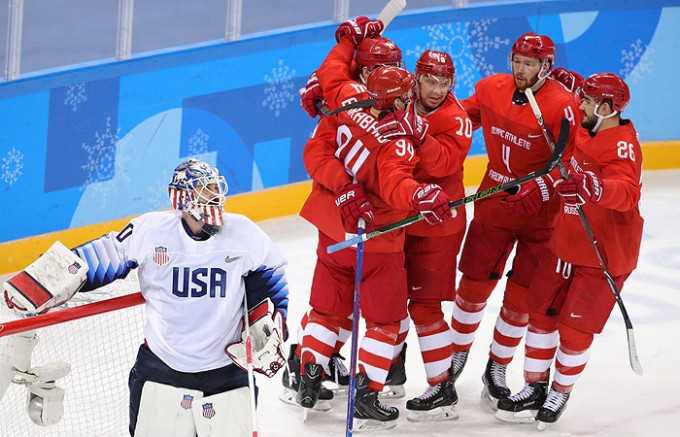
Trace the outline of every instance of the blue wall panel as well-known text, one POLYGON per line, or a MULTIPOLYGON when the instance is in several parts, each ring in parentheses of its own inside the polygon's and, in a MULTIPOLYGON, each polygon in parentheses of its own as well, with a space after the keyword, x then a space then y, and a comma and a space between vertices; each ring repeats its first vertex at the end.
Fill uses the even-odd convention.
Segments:
MULTIPOLYGON (((322 25, 257 36, 230 43, 214 42, 178 51, 149 54, 127 61, 96 64, 55 71, 0 85, 0 204, 5 205, 0 230, 0 242, 75 226, 81 226, 166 207, 166 187, 172 168, 182 159, 193 155, 217 165, 227 178, 231 193, 242 193, 308 179, 302 160, 302 147, 316 124, 299 108, 297 91, 333 45, 333 25, 322 25)), ((386 34, 401 46, 407 67, 412 69, 418 56, 427 47, 451 52, 456 62, 456 95, 467 97, 480 77, 507 70, 510 47, 519 34, 531 30, 551 35, 558 45, 557 63, 586 74, 609 70, 625 76, 632 89, 632 101, 626 113, 635 121, 642 140, 680 139, 677 104, 680 99, 680 89, 672 86, 680 51, 680 0, 593 0, 524 3, 458 9, 444 8, 404 14, 393 22, 386 34)), ((471 154, 485 153, 480 134, 476 134, 471 154)))

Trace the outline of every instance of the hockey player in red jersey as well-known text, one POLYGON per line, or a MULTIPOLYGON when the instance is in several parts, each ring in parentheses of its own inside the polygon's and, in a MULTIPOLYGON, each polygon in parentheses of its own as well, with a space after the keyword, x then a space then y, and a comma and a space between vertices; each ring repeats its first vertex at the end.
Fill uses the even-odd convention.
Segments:
MULTIPOLYGON (((429 388, 423 394, 408 401, 406 405, 410 419, 417 421, 452 419, 458 418, 453 409, 457 402, 457 396, 450 371, 452 354, 451 331, 442 311, 441 301, 454 299, 456 260, 465 232, 466 222, 465 210, 461 207, 456 218, 434 227, 424 223, 417 223, 406 228, 405 250, 409 300, 408 311, 417 333, 429 388)), ((463 163, 471 144, 472 124, 461 104, 451 92, 455 78, 455 70, 452 58, 446 52, 425 50, 416 63, 416 90, 417 98, 415 104, 418 114, 427 119, 429 124, 427 135, 416 151, 420 160, 416 167, 414 175, 419 182, 438 184, 450 198, 464 198, 463 163)))
MULTIPOLYGON (((456 378, 461 372, 465 363, 488 298, 501 276, 508 256, 516 243, 516 252, 508 277, 502 308, 496 322, 489 358, 483 377, 484 394, 493 409, 497 400, 511 395, 505 381, 505 370, 525 332, 528 321, 527 289, 539 258, 546 252, 557 204, 549 201, 555 196, 552 181, 557 177, 555 172, 525 184, 514 192, 489 198, 475 203, 474 216, 466 237, 459 268, 463 274, 453 306, 452 323, 454 350, 453 366, 456 378)), ((512 74, 496 74, 480 80, 476 85, 474 94, 462 102, 474 124, 482 127, 489 160, 488 166, 479 190, 522 176, 544 165, 551 153, 523 92, 526 88, 531 87, 543 111, 547 128, 557 137, 561 119, 567 118, 574 127, 580 119, 573 95, 548 75, 554 63, 555 47, 550 37, 528 33, 519 37, 513 45, 511 55, 512 74)), ((565 156, 569 156, 573 147, 574 133, 572 128, 565 156)))
POLYGON ((641 193, 640 183, 642 158, 638 136, 632 122, 620 116, 629 100, 629 88, 622 79, 612 73, 598 73, 587 78, 580 89, 580 108, 583 114, 582 126, 590 132, 590 141, 577 144, 570 162, 567 180, 557 182, 556 191, 560 198, 560 208, 550 242, 550 251, 544 254, 530 286, 530 316, 524 370, 526 384, 523 390, 498 403, 498 418, 509 421, 538 421, 540 425, 555 422, 563 412, 573 387, 586 366, 594 334, 601 332, 615 304, 615 299, 601 269, 590 241, 579 220, 577 205, 581 206, 593 230, 614 280, 620 291, 626 279, 637 265, 643 225, 638 206, 641 193), (549 370, 554 360, 556 369, 552 384, 548 392, 549 370))
MULTIPOLYGON (((413 75, 398 67, 382 67, 372 71, 367 80, 367 90, 375 102, 374 107, 365 110, 355 109, 322 119, 313 137, 305 147, 305 165, 314 182, 312 191, 301 211, 302 215, 319 229, 318 257, 313 280, 310 301, 312 308, 304 333, 301 358, 302 374, 297 399, 303 407, 313 407, 319 392, 322 374, 329 371, 328 363, 334 351, 339 330, 351 312, 355 255, 350 251, 343 251, 330 255, 325 252, 328 245, 345 239, 346 233, 355 233, 357 220, 362 217, 370 226, 380 226, 404 218, 413 210, 420 212, 428 223, 437 224, 453 218, 445 192, 436 184, 420 183, 413 179, 413 170, 418 161, 414 145, 422 141, 428 126, 425 120, 415 115, 412 132, 380 134, 380 119, 391 112, 407 110, 414 83, 413 75)), ((404 230, 399 230, 368 241, 366 245, 361 288, 361 310, 366 322, 366 333, 359 350, 359 373, 357 377, 356 407, 357 429, 368 427, 384 428, 394 426, 399 413, 396 408, 383 406, 377 397, 385 382, 397 345, 400 322, 406 317, 407 286, 404 262, 404 230)))
MULTIPOLYGON (((333 110, 348 101, 365 100, 369 97, 366 91, 366 80, 371 71, 381 66, 400 66, 402 61, 401 51, 393 42, 380 36, 383 26, 382 22, 364 17, 358 17, 340 24, 336 30, 336 44, 318 69, 310 77, 305 88, 300 90, 300 101, 303 108, 312 118, 318 115, 317 105, 322 104, 333 110)), ((337 341, 336 350, 330 364, 331 372, 330 379, 343 388, 348 384, 349 376, 339 352, 350 336, 352 320, 349 318, 343 322, 337 341)), ((399 356, 395 361, 394 368, 390 370, 388 385, 383 393, 383 397, 404 397, 403 384, 405 382, 404 355, 399 355, 401 347, 395 352, 399 356)), ((292 402, 300 375, 290 375, 284 371, 283 379, 284 391, 280 399, 288 403, 292 402)), ((291 344, 288 360, 290 369, 299 368, 300 349, 295 344, 291 344)), ((408 319, 400 328, 400 345, 404 342, 408 329, 408 319)), ((301 320, 298 341, 302 340, 301 336, 310 314, 306 312, 301 320)), ((321 393, 323 399, 329 399, 333 395, 325 390, 321 393)), ((318 408, 326 408, 324 404, 319 404, 318 408)))

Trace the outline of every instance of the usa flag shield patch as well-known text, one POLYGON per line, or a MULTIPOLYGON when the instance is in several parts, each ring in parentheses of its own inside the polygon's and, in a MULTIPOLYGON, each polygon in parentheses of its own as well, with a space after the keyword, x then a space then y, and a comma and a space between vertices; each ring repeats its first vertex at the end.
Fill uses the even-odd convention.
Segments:
POLYGON ((70 265, 69 265, 67 269, 70 274, 75 274, 80 270, 81 266, 77 261, 74 261, 74 263, 70 265))
POLYGON ((188 394, 185 394, 180 404, 182 408, 187 410, 192 408, 193 396, 188 394))
POLYGON ((158 246, 160 247, 155 247, 155 249, 153 257, 154 262, 160 266, 162 266, 168 263, 169 261, 169 256, 167 252, 167 248, 162 246, 158 246))
POLYGON ((202 405, 203 411, 203 417, 210 419, 215 416, 216 413, 213 407, 213 403, 206 403, 202 405))

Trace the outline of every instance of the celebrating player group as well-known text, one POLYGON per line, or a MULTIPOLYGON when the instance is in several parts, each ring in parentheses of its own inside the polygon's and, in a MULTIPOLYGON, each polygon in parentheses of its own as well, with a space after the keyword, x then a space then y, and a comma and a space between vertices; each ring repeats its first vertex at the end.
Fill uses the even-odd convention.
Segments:
MULTIPOLYGON (((350 391, 348 430, 388 429, 396 426, 400 411, 380 400, 405 396, 405 338, 412 323, 415 329, 425 371, 424 391, 405 402, 408 421, 437 421, 458 419, 456 381, 461 377, 488 299, 504 273, 509 256, 515 248, 485 368, 480 370, 483 400, 501 421, 516 423, 538 422, 539 430, 558 420, 587 361, 594 334, 601 332, 616 302, 626 312, 619 294, 626 279, 637 265, 643 222, 638 209, 642 155, 634 126, 621 115, 631 96, 624 80, 613 73, 595 73, 584 80, 579 73, 556 67, 555 46, 550 37, 529 32, 518 36, 509 54, 512 73, 482 77, 469 97, 459 100, 454 94, 455 62, 449 53, 426 49, 416 62, 415 75, 403 68, 400 47, 382 35, 385 23, 362 16, 338 25, 335 45, 300 92, 302 108, 312 117, 320 116, 319 124, 304 149, 304 164, 314 184, 300 214, 318 229, 317 261, 312 281, 310 307, 302 319, 297 344, 291 344, 281 400, 324 411, 335 394, 350 391), (473 131, 481 127, 489 161, 468 223, 464 208, 450 208, 452 201, 464 197, 463 164, 469 150, 473 131), (525 338, 524 387, 514 395, 506 383, 506 371, 521 340, 525 338), (360 346, 347 352, 359 363, 348 370, 339 352, 351 336, 356 304, 365 323, 360 346), (380 229, 353 249, 336 251, 339 241, 380 229), (408 226, 389 226, 415 214, 419 222, 408 226), (454 301, 450 319, 442 312, 442 301, 454 301), (500 184, 508 189, 488 196, 500 184), (463 274, 457 284, 456 269, 463 274)), ((631 366, 639 368, 630 326, 631 366)))
MULTIPOLYGON (((622 308, 629 329, 632 366, 638 368, 630 322, 619 293, 637 263, 643 224, 639 209, 642 155, 635 127, 622 114, 630 98, 628 86, 617 74, 602 72, 583 79, 578 73, 556 66, 555 45, 549 36, 529 32, 518 36, 509 53, 511 72, 482 78, 464 100, 454 95, 456 60, 444 51, 425 50, 416 61, 414 74, 403 68, 401 48, 383 35, 384 21, 360 17, 340 23, 335 33, 336 43, 300 92, 303 110, 320 120, 301 157, 314 185, 299 214, 318 229, 318 241, 309 304, 286 360, 284 350, 288 296, 284 259, 267 235, 247 218, 222 211, 228 184, 213 165, 192 159, 178 164, 168 188, 172 210, 141 215, 122 229, 69 250, 59 243, 4 284, 5 303, 23 318, 44 313, 68 301, 76 293, 96 289, 137 270, 146 307, 145 337, 129 376, 130 436, 217 436, 241 426, 240 436, 256 432, 254 371, 271 378, 283 368, 283 401, 308 411, 342 407, 333 400, 341 394, 348 396, 347 432, 393 428, 401 410, 383 401, 406 396, 405 338, 413 326, 426 375, 419 393, 410 393, 405 404, 407 420, 418 422, 458 419, 456 382, 466 375, 481 377, 482 398, 500 420, 512 423, 537 422, 539 429, 559 420, 584 369, 595 334, 600 333, 616 303, 622 308), (507 278, 485 368, 464 369, 489 297, 504 274, 507 278), (465 197, 463 167, 476 129, 482 130, 489 163, 476 195, 465 197), (506 372, 521 340, 525 339, 524 387, 514 394, 506 383, 506 372), (360 244, 337 252, 328 248, 361 234, 360 244), (467 218, 464 204, 474 201, 474 215, 467 218), (442 302, 452 301, 452 314, 444 314, 442 302), (358 314, 365 322, 365 330, 358 332, 358 314), (415 215, 408 225, 390 226, 415 215)), ((0 359, 0 399, 12 381, 27 385, 30 419, 45 426, 60 421, 65 391, 56 384, 70 369, 62 362, 37 367, 30 362, 38 334, 31 330, 11 337, 0 359)))

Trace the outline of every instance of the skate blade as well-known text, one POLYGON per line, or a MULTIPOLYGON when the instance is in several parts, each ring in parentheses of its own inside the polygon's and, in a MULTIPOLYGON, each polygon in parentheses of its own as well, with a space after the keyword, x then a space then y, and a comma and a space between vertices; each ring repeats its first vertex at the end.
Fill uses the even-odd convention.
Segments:
POLYGON ((406 393, 403 385, 394 385, 390 386, 386 385, 383 389, 378 395, 380 399, 400 399, 405 397, 406 393))
POLYGON ((363 432, 368 432, 393 429, 397 426, 397 420, 384 421, 380 421, 371 419, 362 419, 354 418, 354 427, 353 431, 358 433, 363 432))
POLYGON ((540 431, 545 431, 551 424, 546 422, 538 421, 537 422, 537 430, 540 431))
POLYGON ((510 423, 526 424, 535 422, 535 416, 538 410, 526 410, 518 412, 514 412, 502 410, 498 409, 495 414, 496 419, 503 422, 510 423))
POLYGON ((311 410, 323 412, 329 411, 332 407, 329 400, 318 400, 315 406, 311 409, 303 407, 297 403, 296 398, 296 392, 290 389, 284 388, 284 391, 279 395, 279 399, 286 404, 295 406, 304 410, 311 410))
POLYGON ((480 399, 481 397, 482 405, 484 406, 494 414, 498 409, 497 404, 498 400, 490 395, 486 387, 484 387, 481 394, 480 399))
POLYGON ((413 422, 437 422, 442 421, 457 420, 459 419, 459 415, 456 409, 456 405, 449 405, 451 406, 440 407, 429 411, 413 410, 407 410, 407 420, 413 422))

